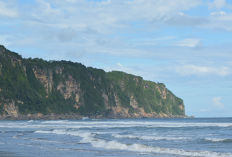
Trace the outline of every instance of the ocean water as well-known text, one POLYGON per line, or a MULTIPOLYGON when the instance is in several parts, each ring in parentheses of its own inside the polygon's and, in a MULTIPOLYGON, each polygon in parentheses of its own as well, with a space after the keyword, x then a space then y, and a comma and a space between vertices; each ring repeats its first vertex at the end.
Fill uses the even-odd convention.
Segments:
POLYGON ((224 157, 232 156, 232 118, 196 118, 192 119, 184 118, 182 119, 129 119, 107 120, 92 119, 74 120, 41 120, 19 121, 0 121, 0 156, 11 157, 21 156, 42 157, 50 156, 61 157, 65 156, 70 157, 75 157, 80 156, 91 157, 95 156, 100 157, 114 157, 118 156, 123 157, 151 157, 193 156, 224 157))

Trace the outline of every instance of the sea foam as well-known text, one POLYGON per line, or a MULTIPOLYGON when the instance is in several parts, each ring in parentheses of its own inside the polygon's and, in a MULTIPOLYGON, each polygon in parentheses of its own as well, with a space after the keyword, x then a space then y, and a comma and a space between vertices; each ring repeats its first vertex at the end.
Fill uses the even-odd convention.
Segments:
POLYGON ((232 143, 232 139, 228 139, 214 138, 205 138, 206 141, 217 142, 223 142, 232 143))
MULTIPOLYGON (((175 155, 192 156, 196 156, 215 157, 232 157, 232 153, 225 153, 206 151, 202 151, 188 150, 172 148, 155 147, 149 146, 142 144, 135 144, 137 143, 131 144, 127 144, 121 143, 115 140, 116 141, 108 141, 94 137, 96 134, 89 132, 84 132, 80 131, 72 132, 64 130, 60 130, 46 131, 39 130, 34 133, 48 133, 63 134, 82 137, 82 141, 81 139, 79 143, 90 143, 93 147, 114 150, 122 150, 135 152, 140 153, 153 153, 175 155)), ((130 137, 134 137, 132 136, 127 136, 130 137)))
POLYGON ((153 147, 141 144, 124 144, 117 141, 107 141, 100 139, 93 138, 89 137, 88 139, 86 136, 85 141, 85 142, 92 143, 90 144, 94 147, 109 149, 112 150, 123 150, 136 152, 145 153, 152 153, 165 154, 176 155, 193 156, 197 156, 218 157, 216 156, 225 157, 232 156, 232 154, 230 153, 222 153, 206 151, 199 151, 189 150, 179 149, 169 148, 153 147))
POLYGON ((142 140, 192 140, 192 138, 186 137, 169 137, 165 136, 167 137, 157 136, 141 136, 127 135, 113 134, 112 137, 117 138, 136 138, 142 140))

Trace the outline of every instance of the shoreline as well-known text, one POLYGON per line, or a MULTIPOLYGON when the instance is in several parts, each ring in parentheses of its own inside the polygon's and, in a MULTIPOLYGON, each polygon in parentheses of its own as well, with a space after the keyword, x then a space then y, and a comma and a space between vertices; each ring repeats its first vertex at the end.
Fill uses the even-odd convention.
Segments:
MULTIPOLYGON (((18 115, 17 117, 6 115, 8 116, 1 116, 0 114, 0 120, 64 120, 71 119, 69 120, 81 119, 85 118, 84 116, 73 114, 56 114, 44 115, 38 114, 35 114, 31 115, 18 115)), ((136 119, 149 118, 147 119, 154 118, 194 118, 194 116, 190 116, 184 115, 186 116, 180 115, 161 115, 145 116, 132 116, 134 115, 128 116, 116 115, 112 116, 96 115, 89 115, 91 116, 86 116, 90 119, 136 119)))

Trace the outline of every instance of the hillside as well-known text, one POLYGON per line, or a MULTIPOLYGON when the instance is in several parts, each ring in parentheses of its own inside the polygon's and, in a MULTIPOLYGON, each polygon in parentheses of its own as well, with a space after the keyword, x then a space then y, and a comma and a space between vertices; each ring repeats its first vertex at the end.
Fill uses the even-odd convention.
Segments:
POLYGON ((118 71, 106 72, 103 70, 85 66, 79 63, 75 63, 68 61, 46 61, 42 59, 26 59, 16 53, 6 49, 4 46, 0 45, 0 119, 73 119, 85 117, 96 118, 146 118, 181 117, 185 117, 185 108, 182 99, 177 97, 162 84, 144 80, 142 77, 133 75, 118 71))

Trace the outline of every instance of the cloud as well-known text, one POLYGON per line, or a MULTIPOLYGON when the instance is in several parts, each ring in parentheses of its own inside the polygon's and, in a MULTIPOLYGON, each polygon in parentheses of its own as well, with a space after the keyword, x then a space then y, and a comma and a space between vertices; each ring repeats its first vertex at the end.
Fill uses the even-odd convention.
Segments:
POLYGON ((211 16, 218 15, 225 15, 227 13, 223 11, 217 11, 215 12, 210 13, 211 16))
POLYGON ((220 29, 226 31, 232 31, 232 13, 227 13, 223 11, 217 11, 210 13, 210 15, 207 19, 210 21, 207 23, 202 24, 200 27, 207 29, 213 29, 211 30, 220 29))
POLYGON ((75 0, 67 0, 67 2, 74 3, 77 1, 75 0))
POLYGON ((37 12, 42 13, 39 17, 49 22, 49 20, 53 23, 60 23, 65 21, 68 24, 73 24, 78 27, 87 27, 91 28, 95 27, 96 31, 103 33, 115 31, 115 28, 120 29, 124 29, 129 27, 131 25, 127 21, 145 22, 149 22, 153 20, 158 20, 162 17, 171 15, 181 11, 191 9, 189 8, 195 7, 201 4, 201 0, 188 1, 184 0, 161 0, 157 1, 149 0, 144 1, 138 0, 111 0, 98 2, 92 1, 83 0, 77 1, 72 0, 66 1, 62 1, 48 0, 45 2, 42 0, 37 1, 41 7, 37 8, 37 12), (52 15, 58 15, 58 18, 52 15), (51 4, 56 7, 51 7, 51 4))
POLYGON ((226 1, 224 0, 214 0, 211 4, 210 2, 209 8, 212 9, 218 9, 222 8, 226 6, 226 1))
POLYGON ((122 67, 122 64, 118 63, 116 64, 121 67, 122 67))
POLYGON ((222 76, 226 76, 230 74, 231 74, 231 69, 228 67, 222 67, 218 68, 210 67, 201 66, 191 65, 183 65, 185 66, 176 67, 175 70, 176 72, 181 74, 185 76, 198 75, 210 75, 210 74, 222 76))
POLYGON ((213 102, 215 106, 220 107, 222 109, 224 109, 224 105, 220 102, 221 98, 222 97, 215 97, 212 99, 212 103, 213 102))
MULTIPOLYGON (((151 31, 158 28, 151 23, 152 20, 159 20, 163 17, 172 17, 173 14, 195 7, 201 4, 201 0, 188 1, 184 0, 163 0, 157 1, 149 0, 145 1, 137 0, 116 0, 100 1, 76 0, 67 0, 63 1, 49 0, 35 0, 35 3, 31 4, 27 4, 27 6, 19 5, 17 7, 19 17, 15 23, 20 25, 14 28, 14 43, 20 42, 23 38, 26 42, 26 38, 35 44, 32 45, 43 45, 49 42, 54 48, 65 42, 89 47, 95 44, 99 46, 110 46, 112 50, 115 42, 121 43, 121 47, 127 43, 121 39, 115 37, 111 38, 116 34, 119 34, 123 36, 124 33, 136 33, 144 31, 151 31), (142 29, 135 27, 131 27, 131 21, 134 21, 142 25, 142 29), (46 36, 42 39, 37 37, 41 35, 46 36), (116 41, 117 39, 122 41, 116 41)), ((148 46, 151 45, 155 46, 157 42, 151 41, 147 41, 140 45, 148 46)), ((170 18, 170 22, 174 22, 170 18)))
POLYGON ((16 9, 12 6, 8 6, 8 4, 0 1, 0 16, 7 17, 17 17, 18 15, 18 13, 16 9))
POLYGON ((74 29, 70 28, 66 28, 61 30, 60 31, 58 34, 58 36, 57 36, 60 41, 64 42, 68 42, 73 40, 76 35, 76 31, 74 29))
POLYGON ((95 41, 97 45, 107 45, 109 42, 109 40, 107 39, 96 39, 95 41))
POLYGON ((72 28, 71 27, 67 27, 67 28, 56 29, 55 27, 52 31, 50 28, 44 28, 43 32, 41 33, 43 37, 44 35, 45 40, 47 40, 47 39, 55 41, 59 43, 60 42, 69 42, 73 41, 76 36, 77 36, 77 32, 72 28))
POLYGON ((185 39, 176 44, 176 46, 182 46, 195 47, 199 47, 203 46, 203 45, 200 39, 196 39, 192 38, 194 39, 185 39))
MULTIPOLYGON (((161 0, 157 1, 151 0, 111 0, 103 1, 73 0, 58 1, 54 0, 36 0, 36 5, 33 5, 27 9, 19 8, 20 13, 19 24, 15 20, 13 25, 10 24, 6 26, 13 29, 8 31, 12 33, 11 38, 7 44, 13 46, 21 46, 38 48, 52 58, 51 52, 59 52, 64 53, 69 52, 61 59, 75 59, 86 54, 86 60, 92 55, 111 57, 116 57, 138 59, 146 58, 154 61, 154 63, 164 60, 170 61, 184 59, 193 60, 192 64, 187 62, 184 66, 174 63, 169 67, 173 67, 172 75, 185 76, 202 75, 206 76, 210 75, 225 76, 229 76, 231 67, 227 66, 223 61, 232 59, 231 53, 231 47, 226 46, 209 48, 203 45, 202 41, 198 36, 198 32, 190 32, 190 37, 184 37, 179 35, 187 35, 180 30, 169 32, 170 30, 165 31, 166 27, 179 26, 195 26, 202 27, 202 25, 208 28, 220 26, 232 28, 232 24, 230 25, 223 23, 226 18, 228 23, 232 23, 229 17, 229 13, 216 16, 216 13, 208 18, 198 16, 194 17, 183 13, 185 11, 195 7, 201 4, 200 0, 189 1, 183 0, 161 0), (194 63, 200 60, 217 62, 218 57, 222 61, 220 66, 194 63), (137 23, 142 24, 142 27, 131 27, 131 21, 137 23), (153 20, 167 25, 163 27, 154 25, 153 20), (140 34, 148 34, 153 36, 145 37, 140 34), (203 50, 196 51, 196 48, 204 47, 203 50), (222 22, 218 22, 219 16, 222 22), (86 53, 82 53, 83 48, 86 53)), ((158 67, 164 71, 161 75, 169 76, 165 71, 169 65, 163 64, 158 67)), ((146 60, 142 63, 138 60, 137 64, 146 64, 146 60)), ((0 33, 4 30, 0 25, 0 33)), ((118 61, 125 67, 125 63, 118 61)), ((119 67, 116 61, 115 66, 119 67)), ((1 41, 6 40, 1 37, 1 41)), ((98 62, 97 59, 92 62, 98 62)), ((150 68, 151 72, 154 69, 150 68)))
POLYGON ((181 27, 188 26, 196 26, 209 22, 206 18, 202 17, 198 16, 200 17, 192 17, 187 15, 183 13, 177 13, 179 14, 175 14, 175 15, 168 18, 163 19, 165 24, 172 26, 183 26, 181 27))
POLYGON ((84 29, 83 33, 91 35, 95 35, 99 33, 99 32, 91 28, 88 27, 84 29))

